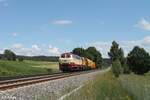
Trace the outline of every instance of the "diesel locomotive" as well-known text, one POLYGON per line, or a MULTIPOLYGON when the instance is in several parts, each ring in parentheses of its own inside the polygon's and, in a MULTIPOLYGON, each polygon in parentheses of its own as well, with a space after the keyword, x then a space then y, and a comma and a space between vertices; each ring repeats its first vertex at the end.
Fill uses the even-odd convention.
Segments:
POLYGON ((95 62, 94 62, 91 60, 87 58, 83 57, 81 57, 72 53, 63 53, 59 58, 59 69, 64 72, 69 71, 80 71, 85 70, 96 69, 96 65, 95 62))

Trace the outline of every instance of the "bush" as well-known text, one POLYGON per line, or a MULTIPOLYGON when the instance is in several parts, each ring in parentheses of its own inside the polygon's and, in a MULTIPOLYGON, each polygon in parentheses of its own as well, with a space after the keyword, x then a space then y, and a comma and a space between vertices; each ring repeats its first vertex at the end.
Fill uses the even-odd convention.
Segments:
POLYGON ((115 77, 119 77, 119 74, 121 74, 121 69, 122 71, 121 66, 120 60, 116 59, 118 60, 113 61, 112 66, 112 71, 115 77))
POLYGON ((18 60, 20 62, 24 61, 23 60, 23 57, 19 57, 18 60))
POLYGON ((126 65, 121 66, 123 67, 123 73, 125 74, 129 74, 130 72, 129 66, 125 64, 126 65))

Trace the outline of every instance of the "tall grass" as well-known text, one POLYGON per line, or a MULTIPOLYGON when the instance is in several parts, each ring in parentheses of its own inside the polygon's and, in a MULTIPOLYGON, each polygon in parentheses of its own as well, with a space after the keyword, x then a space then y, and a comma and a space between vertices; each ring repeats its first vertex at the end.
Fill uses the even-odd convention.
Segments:
POLYGON ((113 77, 112 73, 110 72, 107 73, 102 75, 97 75, 97 76, 94 81, 91 81, 88 83, 77 92, 66 98, 66 100, 131 100, 131 98, 126 91, 125 91, 120 83, 117 78, 113 77))
POLYGON ((126 90, 127 90, 129 94, 133 96, 134 100, 150 100, 150 75, 148 74, 143 76, 131 74, 129 75, 121 75, 120 79, 121 83, 126 90))

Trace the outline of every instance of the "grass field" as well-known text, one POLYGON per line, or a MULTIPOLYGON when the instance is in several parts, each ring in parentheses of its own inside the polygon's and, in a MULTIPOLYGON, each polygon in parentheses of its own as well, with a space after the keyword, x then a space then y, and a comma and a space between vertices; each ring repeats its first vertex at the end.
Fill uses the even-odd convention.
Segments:
POLYGON ((108 73, 97 75, 97 76, 94 81, 91 81, 83 87, 77 92, 66 98, 65 100, 132 100, 132 99, 125 90, 122 86, 118 79, 114 78, 111 72, 108 72, 108 73))
POLYGON ((144 75, 146 75, 150 77, 150 70, 149 72, 144 75))
POLYGON ((66 98, 65 100, 150 100, 150 72, 146 74, 143 76, 133 74, 125 75, 121 75, 118 79, 112 76, 114 75, 110 72, 109 72, 102 75, 97 75, 97 76, 94 81, 91 81, 88 83, 77 92, 66 98))
POLYGON ((147 75, 142 76, 133 74, 127 75, 121 75, 120 79, 121 83, 123 86, 134 99, 135 100, 150 100, 150 73, 145 74, 147 75))
POLYGON ((12 76, 27 75, 42 74, 46 74, 50 73, 57 72, 59 71, 58 67, 58 63, 56 62, 50 62, 34 61, 25 61, 21 62, 15 61, 6 61, 0 60, 0 76, 12 76))
POLYGON ((45 68, 50 68, 50 69, 58 71, 59 67, 58 64, 58 62, 54 62, 40 61, 31 61, 27 60, 24 62, 30 65, 32 65, 32 67, 45 68))

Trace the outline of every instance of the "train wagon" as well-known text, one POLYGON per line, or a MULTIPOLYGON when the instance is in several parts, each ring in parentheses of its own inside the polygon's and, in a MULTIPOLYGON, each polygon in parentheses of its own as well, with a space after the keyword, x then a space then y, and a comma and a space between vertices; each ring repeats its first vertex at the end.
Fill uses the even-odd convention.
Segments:
POLYGON ((64 53, 60 56, 59 61, 59 69, 64 72, 67 71, 79 71, 84 70, 95 69, 96 68, 95 64, 92 60, 82 57, 79 56, 71 53, 64 53))
POLYGON ((91 60, 87 58, 85 58, 86 65, 87 69, 95 69, 96 68, 95 64, 96 63, 91 60))

